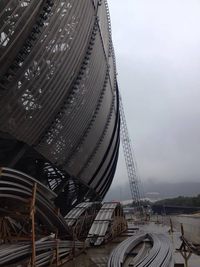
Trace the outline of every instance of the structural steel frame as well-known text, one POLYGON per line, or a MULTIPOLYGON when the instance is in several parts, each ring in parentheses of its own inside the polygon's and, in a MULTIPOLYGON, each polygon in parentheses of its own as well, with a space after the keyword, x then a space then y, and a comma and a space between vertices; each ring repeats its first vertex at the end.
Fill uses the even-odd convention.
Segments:
POLYGON ((107 1, 89 0, 47 0, 41 1, 31 0, 11 1, 1 1, 0 24, 0 166, 14 168, 24 172, 36 178, 55 192, 58 196, 55 203, 60 209, 62 214, 65 214, 78 203, 87 200, 102 200, 111 184, 116 168, 119 146, 119 107, 115 57, 112 41, 110 19, 107 1))

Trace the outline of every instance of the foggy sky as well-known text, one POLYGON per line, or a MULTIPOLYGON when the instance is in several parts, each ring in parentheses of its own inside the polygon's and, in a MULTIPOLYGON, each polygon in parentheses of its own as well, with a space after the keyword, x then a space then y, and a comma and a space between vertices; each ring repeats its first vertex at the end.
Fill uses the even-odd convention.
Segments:
MULTIPOLYGON (((122 94, 130 136, 133 144, 141 180, 145 181, 153 179, 155 181, 200 181, 200 106, 199 102, 200 94, 200 0, 195 0, 108 0, 110 10, 112 26, 112 32, 117 64, 119 88, 122 94)), ((120 157, 117 172, 112 186, 123 183, 127 178, 124 160, 120 157)))

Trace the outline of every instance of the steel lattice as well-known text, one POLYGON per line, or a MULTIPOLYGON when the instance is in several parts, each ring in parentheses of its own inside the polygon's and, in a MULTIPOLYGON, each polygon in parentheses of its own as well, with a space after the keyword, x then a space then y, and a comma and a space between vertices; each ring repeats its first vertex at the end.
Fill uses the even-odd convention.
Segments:
POLYGON ((128 131, 125 115, 123 105, 121 95, 119 99, 120 106, 120 110, 121 128, 121 132, 120 130, 122 144, 123 148, 124 154, 127 170, 129 181, 131 192, 132 198, 134 202, 137 206, 140 206, 140 193, 139 188, 137 175, 136 166, 134 159, 133 153, 131 145, 131 141, 129 136, 128 131))

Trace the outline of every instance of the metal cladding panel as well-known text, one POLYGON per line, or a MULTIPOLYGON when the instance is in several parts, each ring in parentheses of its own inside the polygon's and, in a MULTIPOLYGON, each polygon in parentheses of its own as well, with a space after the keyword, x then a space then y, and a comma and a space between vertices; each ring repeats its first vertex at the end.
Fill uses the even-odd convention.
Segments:
POLYGON ((96 9, 98 6, 99 0, 93 0, 93 3, 96 9))
MULTIPOLYGON (((111 142, 111 138, 113 131, 115 120, 115 115, 113 107, 112 106, 110 117, 108 123, 104 129, 105 129, 101 136, 99 140, 99 142, 94 149, 90 159, 88 161, 84 168, 79 175, 80 178, 87 182, 89 182, 94 174, 97 168, 100 164, 102 159, 102 155, 104 155, 105 154, 109 144, 111 142)), ((99 179, 101 179, 101 176, 98 175, 98 178, 95 178, 95 182, 99 182, 99 179)))
POLYGON ((106 159, 104 164, 100 170, 97 177, 99 177, 100 178, 96 178, 91 185, 98 193, 100 190, 104 185, 107 182, 108 176, 109 171, 113 168, 113 163, 112 158, 114 161, 114 157, 117 145, 116 146, 118 136, 117 135, 117 130, 116 133, 114 137, 113 142, 106 159))
POLYGON ((3 107, 0 111, 1 123, 1 131, 7 131, 16 138, 29 144, 35 143, 44 131, 58 111, 68 93, 71 84, 76 77, 88 45, 88 39, 91 33, 94 23, 94 8, 90 0, 84 0, 82 1, 55 1, 53 8, 52 13, 49 13, 48 17, 40 31, 33 47, 20 65, 20 72, 7 83, 6 90, 1 98, 0 103, 3 107))
POLYGON ((111 87, 114 93, 116 90, 116 68, 115 64, 116 64, 114 55, 110 57, 109 58, 109 63, 110 69, 109 67, 109 72, 111 87))
POLYGON ((20 49, 32 28, 34 22, 43 1, 42 0, 38 1, 21 1, 12 0, 8 1, 1 1, 0 8, 1 6, 0 15, 0 72, 4 73, 6 69, 14 58, 20 49))
MULTIPOLYGON (((112 183, 113 177, 114 179, 114 174, 116 170, 117 163, 119 152, 118 154, 117 148, 115 152, 115 153, 111 161, 107 167, 105 173, 104 173, 102 181, 100 181, 99 185, 97 184, 95 188, 95 189, 99 195, 103 196, 103 198, 104 198, 112 183)), ((119 149, 119 146, 118 147, 119 149)))
POLYGON ((0 22, 0 158, 0 164, 6 162, 6 166, 16 167, 29 174, 38 176, 38 179, 58 194, 57 202, 64 214, 71 207, 84 199, 100 199, 104 194, 113 177, 116 163, 112 159, 118 152, 118 98, 116 76, 116 66, 111 37, 110 17, 106 0, 48 0, 38 1, 34 0, 20 1, 12 0, 8 1, 1 1, 0 22), (9 151, 9 160, 1 161, 9 151), (12 141, 9 146, 5 148, 10 139, 12 141))
POLYGON ((99 176, 101 172, 101 175, 102 179, 95 179, 91 180, 90 185, 96 181, 94 180, 99 180, 99 182, 95 184, 94 189, 96 192, 104 198, 105 195, 108 190, 109 189, 113 179, 116 169, 119 154, 120 136, 120 119, 118 116, 116 124, 115 125, 115 129, 114 134, 112 138, 112 141, 109 146, 109 149, 106 154, 106 158, 104 159, 104 163, 101 167, 98 172, 99 176), (101 185, 100 189, 98 189, 99 185, 101 185))
POLYGON ((67 221, 68 226, 72 226, 78 219, 87 209, 93 205, 93 203, 91 202, 84 202, 82 203, 81 203, 74 207, 65 217, 66 223, 67 221))
POLYGON ((104 241, 106 233, 113 219, 113 218, 115 211, 116 208, 120 206, 119 205, 118 203, 105 203, 100 210, 97 215, 90 229, 86 242, 92 243, 95 245, 99 245, 104 241))
POLYGON ((106 182, 101 189, 102 190, 98 192, 99 196, 100 194, 102 198, 104 198, 110 187, 112 183, 116 169, 118 160, 119 152, 119 144, 118 142, 118 147, 116 149, 114 157, 116 158, 112 159, 112 167, 109 171, 107 180, 106 182))
POLYGON ((102 39, 104 45, 104 49, 107 57, 107 59, 110 54, 111 50, 111 36, 109 20, 109 14, 107 5, 107 1, 102 1, 102 2, 98 9, 98 14, 97 12, 99 19, 99 25, 101 33, 102 39))
POLYGON ((83 138, 93 116, 97 105, 101 96, 101 92, 103 88, 107 68, 106 63, 103 57, 103 51, 100 40, 99 34, 97 34, 95 42, 90 59, 85 70, 81 71, 81 75, 78 84, 73 87, 70 95, 69 93, 68 101, 64 107, 60 111, 60 116, 55 121, 55 122, 49 129, 37 148, 40 153, 55 163, 56 162, 60 165, 65 165, 65 162, 69 160, 71 155, 76 148, 79 140, 83 138))
MULTIPOLYGON (((109 119, 109 113, 111 112, 112 106, 112 98, 113 96, 110 87, 106 87, 106 89, 104 93, 101 97, 98 108, 96 111, 96 114, 94 114, 93 123, 90 127, 91 127, 82 143, 78 146, 77 150, 69 161, 67 166, 66 167, 67 172, 73 175, 74 176, 82 177, 81 172, 80 174, 81 171, 84 167, 88 159, 92 153, 94 149, 98 145, 98 141, 102 136, 105 127, 109 127, 107 126, 107 122, 109 119)), ((95 169, 97 166, 97 164, 95 164, 95 169)), ((84 181, 88 181, 86 180, 84 179, 84 181)))

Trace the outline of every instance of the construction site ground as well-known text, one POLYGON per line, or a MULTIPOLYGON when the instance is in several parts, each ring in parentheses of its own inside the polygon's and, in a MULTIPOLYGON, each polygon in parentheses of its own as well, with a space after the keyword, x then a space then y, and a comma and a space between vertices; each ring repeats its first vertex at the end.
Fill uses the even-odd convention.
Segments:
MULTIPOLYGON (((84 253, 83 253, 66 264, 65 263, 64 267, 106 267, 107 265, 108 259, 111 252, 116 246, 126 238, 127 238, 131 235, 140 231, 155 233, 166 233, 169 237, 171 241, 173 247, 174 255, 174 267, 200 267, 200 255, 195 254, 189 251, 181 251, 177 250, 181 247, 182 240, 181 242, 181 233, 174 228, 172 233, 170 230, 169 217, 157 217, 153 216, 150 221, 146 222, 140 220, 136 220, 133 217, 133 220, 129 220, 128 226, 128 230, 118 237, 104 245, 98 247, 86 248, 84 253)), ((127 259, 123 267, 129 267, 129 260, 127 259)), ((134 257, 131 254, 130 257, 134 257)))

